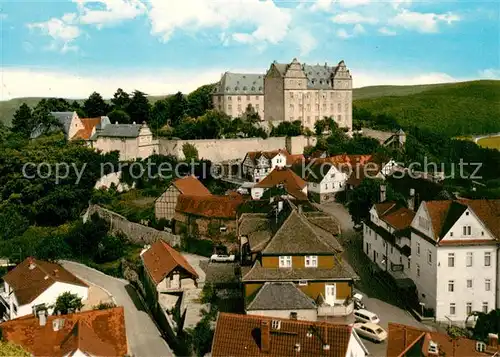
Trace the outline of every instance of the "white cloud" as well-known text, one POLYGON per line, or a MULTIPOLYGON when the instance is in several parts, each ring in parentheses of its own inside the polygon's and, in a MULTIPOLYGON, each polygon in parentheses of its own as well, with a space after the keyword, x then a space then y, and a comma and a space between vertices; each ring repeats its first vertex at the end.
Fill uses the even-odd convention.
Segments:
POLYGON ((334 0, 316 0, 312 5, 310 8, 311 11, 327 11, 331 10, 334 0))
POLYGON ((30 30, 37 30, 54 39, 48 49, 55 50, 59 50, 64 53, 70 50, 75 50, 76 46, 71 43, 81 35, 79 27, 74 25, 71 23, 64 20, 63 19, 67 20, 72 17, 68 14, 63 16, 64 19, 52 18, 45 22, 33 23, 27 25, 30 30))
POLYGON ((490 69, 486 69, 479 72, 480 77, 486 79, 500 79, 500 68, 488 68, 490 69))
POLYGON ((366 32, 364 28, 361 24, 356 24, 354 27, 353 31, 353 35, 361 34, 366 32))
POLYGON ((356 7, 370 4, 374 0, 337 0, 336 3, 343 7, 348 8, 356 7))
POLYGON ((110 24, 115 24, 122 21, 133 19, 143 14, 148 10, 145 4, 139 0, 72 0, 78 5, 79 17, 79 22, 82 24, 89 24, 97 26, 98 28, 110 24), (98 3, 104 9, 94 9, 98 3), (91 3, 92 7, 89 6, 91 3))
POLYGON ((353 24, 364 23, 371 24, 375 24, 379 21, 377 19, 373 17, 365 16, 357 12, 349 11, 347 12, 340 13, 332 17, 332 21, 336 23, 343 24, 353 24))
POLYGON ((395 36, 397 33, 393 30, 390 29, 386 27, 383 27, 379 28, 378 32, 383 35, 388 36, 395 36))
POLYGON ((160 36, 165 41, 169 41, 176 30, 195 31, 217 28, 228 34, 230 27, 236 26, 253 27, 254 31, 246 32, 233 32, 231 38, 235 41, 243 43, 253 43, 265 41, 274 44, 278 43, 287 35, 292 17, 289 9, 280 8, 271 0, 238 0, 227 2, 223 1, 187 0, 170 2, 163 0, 150 0, 150 8, 148 13, 151 21, 152 29, 152 34, 160 36))
MULTIPOLYGON (((211 69, 204 71, 197 70, 183 71, 169 69, 161 70, 152 70, 148 73, 139 73, 134 70, 122 71, 122 73, 85 75, 60 71, 30 70, 22 68, 3 68, 3 81, 4 89, 1 93, 0 100, 6 100, 18 97, 52 97, 77 98, 87 98, 94 90, 100 93, 106 98, 111 98, 118 87, 130 92, 136 89, 142 90, 150 95, 161 95, 174 93, 180 91, 187 93, 204 84, 212 83, 220 79, 220 75, 229 69, 211 69), (168 77, 168 83, 164 79, 168 77)), ((417 73, 395 72, 386 72, 375 69, 367 70, 352 68, 353 83, 356 88, 375 85, 415 85, 422 84, 443 83, 500 77, 500 69, 487 69, 480 72, 478 77, 469 77, 457 78, 441 72, 417 73)), ((267 68, 230 68, 232 72, 249 73, 264 73, 267 68)))
POLYGON ((336 31, 337 38, 338 37, 342 39, 346 39, 352 37, 352 35, 347 32, 348 31, 343 28, 341 28, 336 31))
POLYGON ((402 27, 409 30, 415 30, 424 33, 434 33, 439 31, 439 24, 444 23, 449 25, 460 20, 459 16, 450 12, 442 14, 430 13, 423 13, 415 12, 405 9, 389 20, 389 24, 402 27))
POLYGON ((310 31, 304 28, 298 27, 290 32, 290 36, 293 40, 293 41, 297 43, 300 57, 304 57, 306 56, 317 47, 318 43, 317 38, 312 35, 310 31))

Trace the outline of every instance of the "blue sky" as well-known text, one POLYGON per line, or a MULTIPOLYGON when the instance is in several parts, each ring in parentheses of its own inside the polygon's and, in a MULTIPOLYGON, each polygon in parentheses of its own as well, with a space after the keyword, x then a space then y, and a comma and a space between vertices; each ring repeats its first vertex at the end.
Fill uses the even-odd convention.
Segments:
POLYGON ((150 94, 160 94, 191 90, 202 84, 217 81, 223 71, 265 72, 274 59, 284 63, 296 57, 303 63, 336 63, 343 59, 351 70, 355 85, 434 83, 484 78, 500 78, 500 7, 497 1, 474 1, 348 0, 276 1, 244 0, 78 0, 32 1, 0 0, 2 82, 0 99, 24 96, 44 96, 85 97, 95 90, 109 97, 118 86, 127 90, 140 89, 150 94))

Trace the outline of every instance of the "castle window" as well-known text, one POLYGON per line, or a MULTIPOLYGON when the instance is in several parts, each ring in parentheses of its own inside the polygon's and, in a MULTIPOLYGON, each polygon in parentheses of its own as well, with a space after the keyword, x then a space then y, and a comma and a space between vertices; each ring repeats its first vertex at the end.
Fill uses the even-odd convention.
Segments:
POLYGON ((228 96, 228 100, 231 101, 232 100, 232 96, 228 96))
POLYGON ((241 101, 241 96, 238 96, 237 99, 239 101, 241 101))
POLYGON ((239 89, 239 87, 235 87, 235 91, 238 91, 239 89))
POLYGON ((251 98, 248 94, 247 96, 247 100, 250 100, 251 98))
POLYGON ((244 85, 243 90, 246 91, 247 89, 246 85, 245 87, 244 85))
POLYGON ((251 90, 254 91, 255 91, 255 87, 252 87, 251 90))
POLYGON ((262 91, 262 87, 259 87, 259 91, 262 91))

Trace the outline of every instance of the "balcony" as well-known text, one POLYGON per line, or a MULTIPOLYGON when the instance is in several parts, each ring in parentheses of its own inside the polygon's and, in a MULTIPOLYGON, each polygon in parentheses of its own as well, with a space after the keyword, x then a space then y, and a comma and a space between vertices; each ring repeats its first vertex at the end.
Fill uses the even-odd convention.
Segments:
POLYGON ((318 306, 317 312, 317 316, 320 317, 337 316, 341 316, 341 317, 350 315, 354 310, 354 305, 353 300, 349 299, 342 303, 337 303, 332 306, 328 304, 324 303, 318 306))

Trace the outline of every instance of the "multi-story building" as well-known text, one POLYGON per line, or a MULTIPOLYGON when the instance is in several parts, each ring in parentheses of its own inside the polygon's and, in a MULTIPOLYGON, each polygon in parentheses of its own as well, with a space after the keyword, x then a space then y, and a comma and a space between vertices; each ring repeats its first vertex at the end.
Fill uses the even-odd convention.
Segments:
POLYGON ((352 130, 352 77, 343 60, 337 66, 301 64, 296 58, 289 64, 273 62, 264 79, 264 120, 272 122, 294 121, 300 120, 304 126, 313 129, 316 122, 325 117, 332 117, 339 126, 352 130))
POLYGON ((251 106, 255 112, 259 114, 262 121, 264 117, 264 74, 247 74, 226 72, 222 76, 213 93, 212 98, 214 108, 227 114, 232 117, 239 117, 244 114, 248 107, 251 106))
POLYGON ((245 179, 248 179, 253 182, 259 182, 269 174, 275 167, 282 168, 287 165, 287 160, 289 153, 285 150, 278 149, 280 150, 266 151, 260 151, 248 152, 242 163, 242 172, 245 179))
POLYGON ((419 300, 428 308, 434 309, 437 321, 464 323, 472 312, 478 311, 487 313, 498 306, 498 251, 498 239, 500 235, 500 200, 445 200, 422 202, 411 224, 411 277, 417 287, 419 300))

